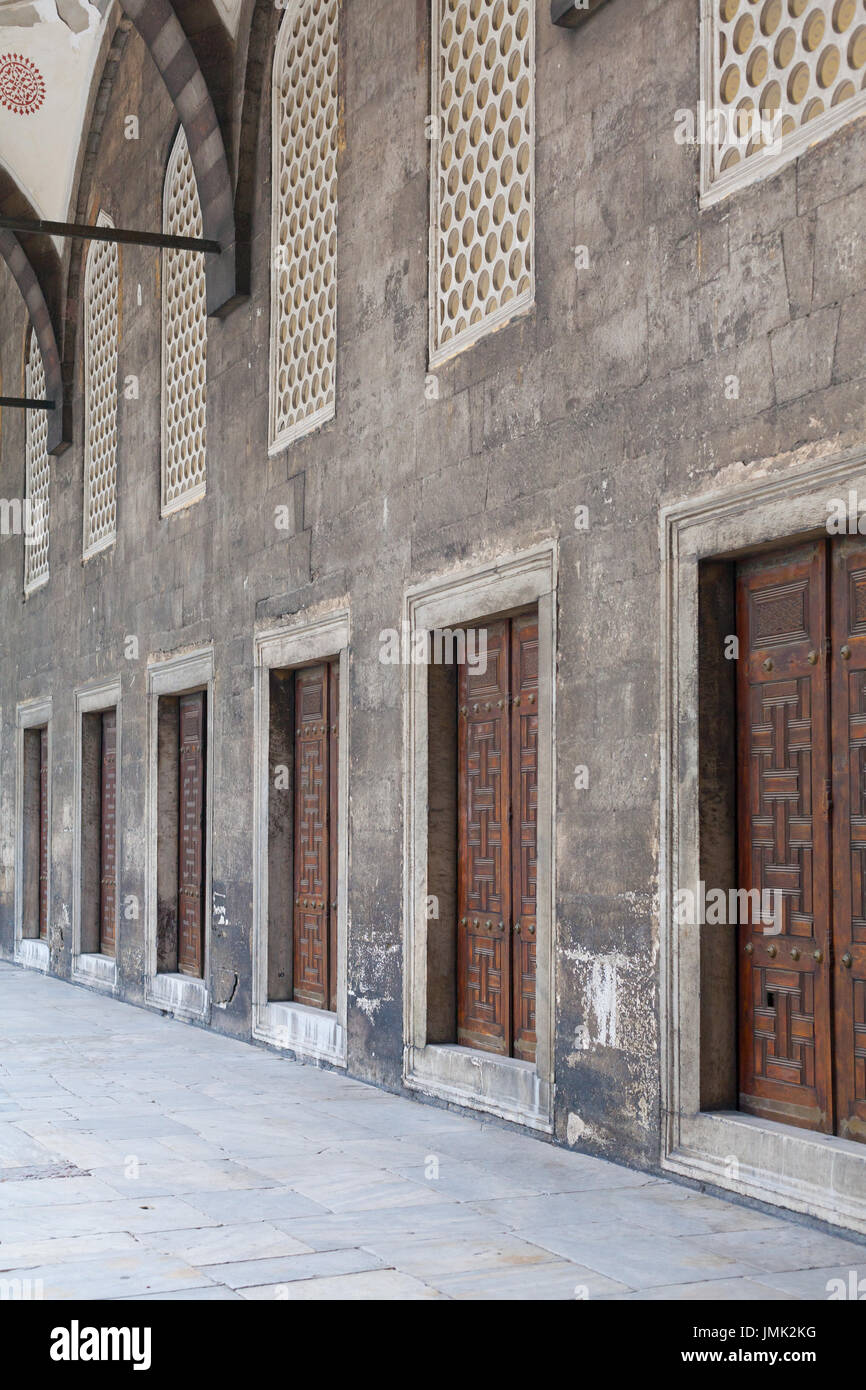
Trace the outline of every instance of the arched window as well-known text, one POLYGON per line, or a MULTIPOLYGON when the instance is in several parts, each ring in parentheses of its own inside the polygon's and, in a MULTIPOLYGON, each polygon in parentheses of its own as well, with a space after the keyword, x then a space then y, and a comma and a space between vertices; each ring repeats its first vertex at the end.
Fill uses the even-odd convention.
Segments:
MULTIPOLYGON (((26 410, 25 440, 24 591, 28 595, 47 582, 49 577, 49 503, 50 461, 47 446, 47 412, 43 410, 26 410)), ((46 380, 42 357, 34 328, 31 332, 25 374, 25 396, 34 399, 46 399, 46 380)))
MULTIPOLYGON (((163 516, 203 497, 206 485, 206 339, 207 332, 205 264, 202 252, 167 250, 162 252, 162 449, 161 512, 163 516)), ((195 176, 184 130, 181 126, 169 159, 164 188, 163 231, 176 235, 202 237, 203 223, 195 176)))
MULTIPOLYGON (((89 244, 86 261, 84 298, 85 368, 85 426, 83 555, 87 557, 112 544, 116 535, 117 407, 119 260, 117 243, 94 241, 89 244)), ((113 226, 111 218, 101 211, 96 225, 113 226)))
POLYGON ((531 305, 534 299, 534 101, 535 69, 534 0, 433 0, 432 127, 430 297, 430 363, 443 361, 531 305))
POLYGON ((276 45, 272 87, 272 236, 269 449, 272 454, 334 416, 336 359, 336 259, 338 95, 338 0, 292 0, 283 18, 276 45))

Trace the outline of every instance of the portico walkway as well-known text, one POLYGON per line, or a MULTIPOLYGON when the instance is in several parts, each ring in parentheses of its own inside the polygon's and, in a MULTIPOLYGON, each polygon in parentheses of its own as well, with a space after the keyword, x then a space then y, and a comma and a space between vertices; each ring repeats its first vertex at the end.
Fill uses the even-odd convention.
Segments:
POLYGON ((398 1097, 0 962, 0 1298, 40 1292, 46 1298, 316 1299, 415 1298, 566 1299, 826 1299, 828 1280, 866 1274, 866 1244, 813 1229, 606 1162, 568 1152, 495 1126, 398 1097))

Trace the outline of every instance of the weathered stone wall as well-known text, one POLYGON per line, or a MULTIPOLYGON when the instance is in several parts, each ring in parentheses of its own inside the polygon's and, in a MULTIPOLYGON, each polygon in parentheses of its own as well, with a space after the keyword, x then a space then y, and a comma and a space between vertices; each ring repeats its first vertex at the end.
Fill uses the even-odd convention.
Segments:
MULTIPOLYGON (((855 121, 770 179, 700 213, 697 148, 676 144, 674 112, 699 100, 699 33, 695 0, 615 0, 573 32, 552 27, 545 0, 538 0, 536 308, 437 371, 439 399, 426 398, 429 26, 426 0, 343 5, 340 59, 344 100, 339 194, 337 419, 272 461, 267 458, 270 142, 267 80, 256 157, 251 300, 208 328, 208 497, 187 511, 159 520, 160 290, 157 252, 122 247, 120 377, 139 376, 139 400, 120 400, 118 544, 82 566, 83 361, 75 366, 75 445, 52 465, 50 585, 23 604, 21 538, 0 540, 0 760, 0 950, 11 955, 16 700, 53 696, 52 970, 70 973, 74 686, 118 671, 123 679, 120 892, 144 898, 146 659, 211 640, 215 649, 213 879, 226 893, 227 926, 214 929, 212 954, 213 1028, 248 1038, 251 1006, 253 636, 255 625, 349 593, 352 610, 349 915, 349 1072, 390 1088, 402 1085, 402 672, 378 661, 380 629, 399 626, 405 585, 554 535, 561 546, 557 688, 556 1138, 650 1166, 659 1156, 658 920, 659 503, 735 482, 747 468, 782 468, 807 445, 822 453, 862 442, 866 428, 866 120, 855 121), (289 505, 295 534, 275 529, 274 509, 289 505), (575 529, 576 506, 589 506, 589 530, 575 529), (139 660, 123 657, 128 634, 139 638, 139 660), (576 766, 589 768, 589 789, 575 789, 576 766), (589 268, 575 269, 575 246, 588 248, 589 268), (728 376, 739 377, 738 399, 724 391, 728 376)), ((92 213, 104 205, 119 226, 159 226, 164 168, 175 129, 174 112, 140 39, 129 37, 94 170, 92 213), (139 116, 140 142, 123 140, 123 116, 139 116)), ((20 389, 25 313, 9 276, 0 266, 0 365, 4 390, 20 389)), ((7 410, 2 418, 0 496, 22 495, 24 419, 7 410)), ((143 924, 120 921, 120 993, 143 1001, 143 924)))

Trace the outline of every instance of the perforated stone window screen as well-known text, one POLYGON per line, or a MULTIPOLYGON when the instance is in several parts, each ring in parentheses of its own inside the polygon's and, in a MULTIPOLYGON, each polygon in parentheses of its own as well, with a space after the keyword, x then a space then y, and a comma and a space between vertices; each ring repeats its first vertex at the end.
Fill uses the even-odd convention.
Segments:
POLYGON ((432 0, 433 46, 431 109, 430 365, 450 357, 534 302, 534 168, 535 0, 432 0))
MULTIPOLYGON (((162 252, 163 357, 162 364, 162 512, 163 516, 204 496, 206 485, 206 356, 207 333, 205 259, 201 252, 167 250, 162 252)), ((165 181, 163 230, 176 235, 202 237, 203 221, 195 176, 184 131, 181 127, 170 157, 165 181)))
POLYGON ((279 31, 274 60, 272 94, 272 242, 269 443, 272 454, 332 417, 335 412, 336 336, 338 80, 338 0, 296 0, 287 9, 279 31))
MULTIPOLYGON (((24 544, 24 593, 31 593, 49 580, 49 506, 50 460, 47 447, 48 428, 46 410, 27 410, 26 414, 26 440, 24 544)), ((34 329, 32 329, 25 372, 25 395, 34 399, 44 399, 46 395, 46 381, 43 360, 34 329)))
MULTIPOLYGON (((89 244, 85 274, 85 430, 83 555, 87 557, 111 544, 116 536, 117 410, 118 331, 119 321, 119 252, 115 243, 93 241, 89 244)), ((96 225, 113 226, 111 218, 101 211, 96 225)))
POLYGON ((866 109, 866 0, 702 0, 703 93, 707 118, 702 133, 702 192, 705 202, 774 172, 811 145, 866 109))

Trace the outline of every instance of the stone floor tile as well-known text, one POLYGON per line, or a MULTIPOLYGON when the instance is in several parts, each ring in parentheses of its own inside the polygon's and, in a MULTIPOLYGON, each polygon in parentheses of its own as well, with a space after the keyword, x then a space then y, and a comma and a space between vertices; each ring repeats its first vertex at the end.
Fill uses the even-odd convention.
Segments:
POLYGON ((236 1262, 200 1266, 202 1273, 233 1288, 239 1288, 277 1284, 337 1274, 351 1274, 380 1268, 384 1262, 368 1250, 347 1249, 236 1262))
POLYGON ((678 1238, 623 1228, 614 1233, 601 1224, 573 1229, 558 1227, 545 1231, 533 1227, 532 1240, 553 1253, 585 1265, 637 1289, 753 1274, 756 1267, 724 1254, 702 1249, 689 1237, 678 1238))
POLYGON ((66 1260, 76 1261, 106 1254, 126 1253, 140 1248, 135 1236, 125 1230, 97 1234, 0 1242, 0 1271, 32 1265, 54 1265, 66 1260))
POLYGON ((646 1288, 639 1291, 603 1296, 612 1301, 776 1301, 797 1296, 785 1294, 754 1278, 741 1277, 728 1279, 720 1279, 646 1288))
POLYGON ((818 1230, 788 1224, 780 1228, 740 1232, 723 1232, 688 1239, 688 1243, 693 1249, 747 1262, 754 1268, 766 1271, 779 1271, 828 1267, 843 1264, 851 1267, 866 1260, 866 1243, 824 1233, 818 1230))
MULTIPOLYGON (((250 1260, 313 1253, 314 1247, 286 1233, 270 1223, 259 1221, 188 1230, 139 1235, 138 1242, 147 1248, 176 1256, 194 1267, 250 1260)), ((4 1248, 0 1245, 0 1261, 4 1248)))
POLYGON ((326 1171, 318 1178, 309 1175, 299 1180, 291 1179, 291 1185, 294 1190, 314 1200, 326 1209, 335 1212, 360 1212, 387 1206, 413 1206, 443 1202, 448 1198, 434 1190, 395 1176, 384 1169, 361 1169, 357 1166, 351 1174, 337 1177, 326 1171))
POLYGON ((165 1292, 142 1294, 127 1297, 134 1297, 135 1301, 148 1301, 152 1300, 169 1301, 241 1301, 241 1294, 223 1285, 187 1288, 165 1292))
MULTIPOLYGON (((320 1204, 299 1193, 282 1186, 258 1189, 214 1191, 196 1194, 194 1199, 196 1208, 205 1212, 211 1217, 213 1224, 225 1224, 263 1220, 281 1224, 295 1217, 323 1215, 326 1209, 320 1204)), ((190 1227, 195 1222, 186 1222, 190 1227)))
POLYGON ((148 1293, 163 1293, 178 1289, 208 1286, 211 1282, 207 1276, 178 1260, 152 1252, 140 1250, 130 1253, 67 1261, 59 1264, 36 1266, 4 1272, 3 1278, 9 1280, 19 1276, 34 1281, 40 1281, 44 1299, 111 1299, 148 1293))
POLYGON ((0 1242, 35 1240, 117 1231, 162 1230, 219 1224, 216 1220, 187 1202, 170 1198, 157 1198, 140 1201, 115 1198, 112 1202, 86 1203, 63 1206, 30 1208, 26 1211, 18 1209, 13 1213, 0 1211, 0 1242))
POLYGON ((537 1300, 579 1301, 610 1296, 628 1288, 624 1285, 596 1272, 565 1261, 557 1261, 549 1263, 540 1263, 515 1269, 485 1269, 450 1275, 432 1275, 429 1282, 453 1299, 498 1301, 537 1300))
POLYGON ((369 1272, 303 1280, 284 1285, 276 1284, 241 1289, 242 1297, 250 1300, 325 1301, 369 1300, 408 1301, 443 1299, 447 1296, 406 1274, 391 1270, 378 1270, 369 1272))
POLYGON ((527 1279, 531 1277, 532 1265, 551 1264, 549 1251, 512 1236, 470 1238, 459 1232, 445 1237, 392 1236, 368 1241, 364 1246, 382 1258, 382 1263, 430 1280, 438 1276, 492 1269, 502 1272, 518 1269, 526 1271, 527 1279))
MULTIPOLYGON (((215 1159, 209 1163, 166 1154, 164 1161, 144 1160, 128 1172, 126 1163, 105 1169, 92 1169, 92 1175, 120 1196, 180 1196, 226 1190, 246 1190, 273 1187, 271 1180, 228 1159, 215 1159)), ((133 1153, 128 1157, 139 1157, 133 1153)))
POLYGON ((116 1198, 117 1194, 108 1184, 91 1176, 62 1177, 19 1179, 12 1177, 0 1183, 0 1220, 15 1208, 27 1209, 33 1207, 102 1202, 116 1198))
POLYGON ((853 1263, 827 1267, 795 1270, 762 1272, 760 1278, 763 1283, 779 1291, 780 1296, 797 1297, 809 1300, 830 1301, 866 1301, 866 1249, 861 1248, 859 1259, 853 1263))
POLYGON ((474 1238, 505 1236, 507 1231, 497 1228, 494 1222, 474 1211, 466 1204, 442 1202, 434 1205, 385 1207, 358 1213, 326 1214, 317 1218, 302 1218, 296 1221, 274 1222, 289 1234, 320 1250, 352 1247, 404 1235, 432 1236, 436 1234, 459 1234, 474 1238))

